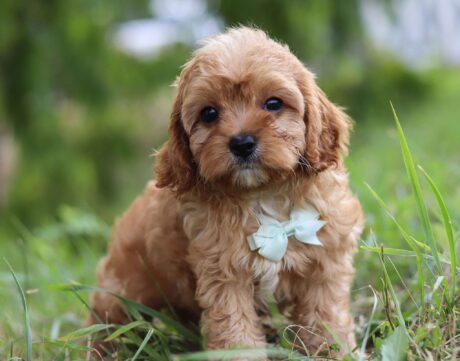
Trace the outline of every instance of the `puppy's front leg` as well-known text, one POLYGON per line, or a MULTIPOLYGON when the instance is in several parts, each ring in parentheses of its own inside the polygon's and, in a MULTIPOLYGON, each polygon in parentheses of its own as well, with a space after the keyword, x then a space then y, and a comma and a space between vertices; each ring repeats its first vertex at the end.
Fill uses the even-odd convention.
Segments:
POLYGON ((293 314, 294 320, 301 328, 298 334, 310 354, 317 352, 322 344, 330 345, 337 343, 345 345, 347 349, 342 348, 339 353, 343 355, 355 348, 356 344, 354 332, 354 323, 349 308, 350 288, 354 271, 352 265, 345 262, 341 265, 335 264, 335 272, 322 266, 317 267, 313 273, 307 277, 296 277, 293 285, 295 305, 293 314))
POLYGON ((244 271, 233 269, 230 273, 228 268, 222 265, 222 258, 216 255, 212 256, 207 255, 197 264, 195 270, 197 277, 197 299, 203 311, 201 321, 208 349, 220 349, 232 347, 242 347, 251 348, 264 346, 265 340, 254 305, 253 293, 254 293, 251 275, 244 271))

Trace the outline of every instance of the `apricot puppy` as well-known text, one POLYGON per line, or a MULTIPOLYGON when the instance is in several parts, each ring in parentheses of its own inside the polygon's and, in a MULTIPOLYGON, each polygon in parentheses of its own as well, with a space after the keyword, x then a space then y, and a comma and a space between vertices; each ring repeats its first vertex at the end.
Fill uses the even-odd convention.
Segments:
MULTIPOLYGON (((161 308, 165 304, 159 288, 181 314, 199 319, 210 350, 236 346, 257 347, 264 346, 265 338, 259 317, 265 308, 268 295, 284 306, 291 306, 289 314, 294 324, 302 326, 299 336, 312 353, 324 342, 336 343, 327 327, 351 349, 355 348, 354 325, 349 309, 350 288, 354 272, 353 257, 364 223, 360 204, 350 191, 343 157, 346 153, 351 123, 343 111, 330 102, 316 84, 313 75, 286 47, 272 40, 261 30, 239 27, 207 40, 184 67, 177 81, 177 93, 170 118, 169 139, 157 154, 156 177, 116 224, 107 256, 100 262, 97 272, 99 286, 154 308, 161 308)), ((104 320, 117 323, 125 321, 123 310, 114 298, 105 293, 95 293, 92 299, 93 310, 104 320)))

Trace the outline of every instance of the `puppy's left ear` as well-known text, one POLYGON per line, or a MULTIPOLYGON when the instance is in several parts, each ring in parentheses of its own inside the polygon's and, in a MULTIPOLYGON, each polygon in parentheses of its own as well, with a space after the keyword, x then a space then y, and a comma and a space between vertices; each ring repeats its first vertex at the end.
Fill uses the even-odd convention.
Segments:
MULTIPOLYGON (((181 111, 184 94, 184 79, 179 81, 177 94, 174 103, 170 118, 169 135, 169 139, 160 150, 156 156, 157 160, 155 169, 157 182, 156 185, 160 188, 167 187, 179 194, 183 193, 191 189, 196 184, 196 166, 189 145, 189 140, 182 123, 181 115, 181 111)), ((186 73, 180 77, 186 78, 186 73)))
POLYGON ((349 133, 352 127, 352 123, 349 117, 337 106, 332 103, 315 83, 313 74, 305 70, 303 80, 300 88, 304 96, 305 102, 305 111, 304 120, 306 124, 306 144, 304 156, 309 165, 307 171, 318 173, 330 167, 340 165, 342 160, 342 156, 348 154, 349 133))

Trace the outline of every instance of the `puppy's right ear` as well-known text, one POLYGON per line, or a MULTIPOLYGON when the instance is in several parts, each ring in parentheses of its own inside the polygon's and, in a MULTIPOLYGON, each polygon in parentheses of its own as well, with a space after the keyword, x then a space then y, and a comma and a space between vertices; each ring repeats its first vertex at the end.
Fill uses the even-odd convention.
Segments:
POLYGON ((189 140, 182 123, 181 112, 184 91, 180 81, 178 87, 178 92, 174 101, 173 107, 170 118, 169 135, 169 140, 165 143, 156 156, 157 160, 155 169, 157 182, 156 186, 160 188, 168 187, 178 193, 183 193, 193 187, 196 181, 196 166, 189 145, 189 140))

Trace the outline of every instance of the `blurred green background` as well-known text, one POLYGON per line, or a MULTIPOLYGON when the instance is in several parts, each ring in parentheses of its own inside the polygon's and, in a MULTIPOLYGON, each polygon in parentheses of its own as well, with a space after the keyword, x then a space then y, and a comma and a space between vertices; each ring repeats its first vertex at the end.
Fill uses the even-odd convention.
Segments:
MULTIPOLYGON (((356 122, 348 163, 353 188, 363 202, 369 223, 363 241, 374 237, 378 243, 396 246, 402 242, 390 220, 385 216, 364 185, 368 183, 385 199, 391 209, 415 233, 419 232, 413 200, 403 166, 389 101, 394 103, 416 158, 431 174, 444 194, 456 224, 460 214, 460 153, 459 144, 460 118, 460 53, 458 46, 460 3, 456 1, 434 2, 419 6, 412 1, 340 1, 224 0, 162 1, 43 0, 28 1, 2 0, 0 4, 0 254, 8 259, 28 288, 39 289, 36 301, 41 314, 36 319, 49 327, 49 314, 59 312, 77 323, 83 318, 68 315, 73 305, 64 296, 39 298, 44 285, 72 280, 93 284, 95 264, 106 248, 110 226, 153 175, 153 159, 149 156, 166 140, 169 109, 175 92, 170 86, 199 39, 238 24, 255 25, 267 31, 273 37, 288 44, 292 50, 318 77, 318 82, 332 100, 345 108, 356 122)), ((378 275, 371 272, 377 266, 376 255, 359 254, 357 287, 372 282, 378 275)), ((14 305, 11 276, 0 261, 1 279, 5 286, 0 293, 0 305, 14 305)), ((413 262, 404 262, 401 267, 410 275, 415 266, 413 262)), ((5 329, 16 327, 10 323, 5 329)))

